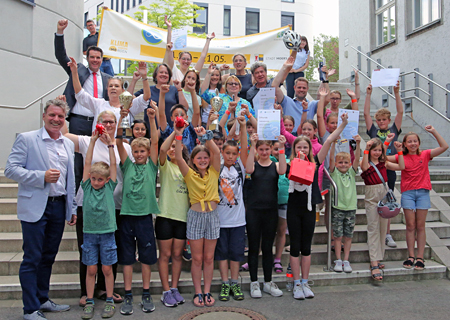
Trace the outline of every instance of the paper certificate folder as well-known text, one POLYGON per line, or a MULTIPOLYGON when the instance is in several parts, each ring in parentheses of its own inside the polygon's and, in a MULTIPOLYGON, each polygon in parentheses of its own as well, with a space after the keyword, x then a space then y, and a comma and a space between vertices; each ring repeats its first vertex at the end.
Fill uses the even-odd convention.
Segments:
POLYGON ((278 136, 280 135, 280 110, 258 110, 258 116, 257 129, 259 140, 278 140, 278 136))
POLYGON ((373 88, 374 87, 390 86, 394 86, 396 85, 399 78, 400 70, 399 68, 390 68, 386 69, 383 69, 373 70, 372 75, 371 83, 373 88))
POLYGON ((359 111, 357 110, 339 109, 338 124, 339 127, 342 122, 342 121, 341 117, 343 113, 347 113, 348 115, 348 123, 346 127, 344 129, 341 135, 341 139, 353 140, 354 135, 358 135, 359 119, 359 111))

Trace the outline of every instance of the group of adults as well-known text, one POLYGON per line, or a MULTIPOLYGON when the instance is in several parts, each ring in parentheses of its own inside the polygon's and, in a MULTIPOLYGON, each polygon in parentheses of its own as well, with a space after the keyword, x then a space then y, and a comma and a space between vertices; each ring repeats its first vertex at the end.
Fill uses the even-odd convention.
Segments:
MULTIPOLYGON (((48 298, 51 271, 63 233, 65 220, 71 225, 76 225, 80 264, 79 270, 81 293, 80 305, 86 302, 86 266, 81 263, 81 246, 83 242, 83 214, 81 196, 75 196, 82 178, 83 164, 92 131, 97 123, 103 124, 112 141, 117 159, 119 157, 115 141, 120 107, 119 95, 124 91, 122 79, 108 75, 110 61, 104 57, 102 49, 96 46, 95 22, 87 20, 86 26, 90 33, 83 43, 83 51, 86 55, 88 66, 78 63, 77 74, 73 75, 68 64, 71 60, 66 53, 64 31, 68 26, 68 20, 59 20, 54 38, 55 57, 69 77, 63 98, 47 101, 43 116, 44 126, 38 130, 20 134, 14 144, 5 169, 5 176, 19 182, 17 213, 22 225, 24 255, 19 274, 23 292, 24 320, 46 319, 41 311, 68 311, 70 306, 56 304, 48 298), (74 88, 74 81, 77 77, 80 87, 74 88), (66 119, 71 123, 68 130, 65 124, 66 119)), ((250 67, 251 73, 246 72, 247 62, 245 55, 237 53, 233 58, 235 73, 221 74, 230 67, 225 65, 215 69, 207 78, 206 93, 218 89, 224 102, 221 112, 225 112, 235 96, 239 97, 238 105, 245 104, 251 109, 253 100, 261 88, 275 87, 277 100, 283 106, 284 114, 293 116, 298 127, 303 111, 302 103, 308 93, 308 81, 301 76, 309 61, 308 40, 303 37, 299 52, 293 51, 273 80, 267 77, 267 68, 264 63, 256 62, 250 67), (293 96, 285 95, 279 86, 287 79, 293 83, 288 90, 293 96)), ((141 102, 150 99, 159 104, 161 85, 170 84, 169 92, 165 94, 165 109, 168 121, 171 126, 170 108, 180 102, 187 110, 192 109, 190 91, 186 90, 186 83, 196 82, 196 92, 206 114, 202 119, 207 120, 210 108, 208 94, 200 98, 200 82, 199 73, 203 67, 210 43, 215 34, 208 36, 200 57, 194 69, 190 69, 193 56, 188 52, 181 52, 178 58, 179 68, 174 62, 170 38, 171 22, 166 20, 169 36, 166 56, 163 63, 158 65, 153 74, 154 85, 150 86, 142 65, 134 75, 129 91, 133 91, 136 81, 143 80, 144 88, 134 93, 136 97, 143 95, 139 101, 135 101, 135 115, 148 107, 141 102)), ((102 161, 109 163, 107 142, 100 139, 95 148, 93 162, 102 161)), ((98 268, 97 287, 98 297, 104 297, 106 290, 102 267, 98 268)), ((114 194, 117 215, 121 212, 121 170, 117 170, 119 184, 114 194)), ((308 101, 308 119, 313 119, 317 109, 317 101, 308 101)), ((134 159, 129 145, 124 145, 129 157, 134 159)), ((119 303, 123 298, 115 292, 114 300, 119 303)), ((112 269, 116 279, 117 264, 112 269)), ((145 121, 148 129, 148 119, 145 112, 145 121)))

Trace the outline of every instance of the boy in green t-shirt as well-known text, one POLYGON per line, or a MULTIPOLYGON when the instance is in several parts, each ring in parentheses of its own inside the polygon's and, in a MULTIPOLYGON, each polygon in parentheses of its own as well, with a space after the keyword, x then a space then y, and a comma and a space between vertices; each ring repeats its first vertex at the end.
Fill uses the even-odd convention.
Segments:
POLYGON ((361 137, 357 135, 353 137, 356 142, 355 158, 352 165, 350 153, 340 152, 334 158, 335 148, 334 142, 330 152, 330 174, 336 184, 338 193, 338 203, 333 205, 331 212, 332 216, 332 225, 335 243, 335 248, 341 248, 342 238, 344 236, 344 261, 341 260, 341 250, 335 250, 336 258, 334 269, 335 272, 342 272, 351 273, 352 269, 348 260, 349 256, 355 223, 357 204, 357 198, 355 177, 358 169, 360 157, 360 147, 361 137))
POLYGON ((92 136, 90 142, 86 155, 83 176, 83 180, 81 186, 84 192, 83 199, 83 212, 84 210, 83 229, 82 261, 87 267, 86 281, 87 295, 86 304, 83 310, 82 319, 91 319, 94 315, 94 302, 93 298, 97 269, 98 257, 99 253, 102 265, 102 270, 105 277, 106 293, 107 297, 105 306, 102 314, 102 318, 109 318, 113 316, 115 312, 115 307, 113 299, 114 277, 111 266, 117 262, 117 252, 114 232, 117 228, 115 214, 115 207, 113 195, 117 183, 116 179, 117 173, 116 160, 114 150, 114 146, 108 134, 104 134, 108 144, 110 161, 110 165, 104 162, 97 162, 92 164, 94 146, 100 134, 96 130, 92 136))
MULTIPOLYGON (((158 134, 155 121, 156 107, 152 106, 147 109, 147 114, 149 118, 151 134, 151 145, 149 139, 143 137, 134 139, 131 144, 132 151, 135 162, 131 161, 123 145, 122 136, 122 129, 117 129, 117 146, 121 162, 120 167, 123 173, 123 197, 120 215, 119 232, 120 237, 119 264, 123 265, 125 295, 120 312, 124 315, 131 315, 133 311, 132 282, 133 265, 136 261, 135 249, 137 243, 139 260, 141 264, 143 285, 143 290, 141 306, 144 312, 151 312, 155 310, 155 306, 150 295, 149 289, 151 274, 150 265, 155 264, 157 260, 152 214, 160 214, 156 198, 156 179, 158 168, 158 134)), ((122 110, 119 122, 128 114, 128 110, 122 110)))

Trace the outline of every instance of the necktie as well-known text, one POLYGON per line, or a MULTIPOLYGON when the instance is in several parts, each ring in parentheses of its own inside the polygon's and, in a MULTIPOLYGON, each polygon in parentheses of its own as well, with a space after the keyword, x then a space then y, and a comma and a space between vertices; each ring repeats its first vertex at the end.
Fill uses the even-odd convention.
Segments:
POLYGON ((97 73, 95 71, 93 74, 93 96, 96 98, 98 98, 98 94, 97 79, 97 75, 96 77, 97 73))

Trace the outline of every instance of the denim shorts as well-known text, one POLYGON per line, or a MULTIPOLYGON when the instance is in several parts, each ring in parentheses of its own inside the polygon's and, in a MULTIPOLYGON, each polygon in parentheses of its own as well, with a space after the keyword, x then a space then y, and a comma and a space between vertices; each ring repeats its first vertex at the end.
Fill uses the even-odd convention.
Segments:
POLYGON ((424 189, 418 189, 416 190, 409 190, 402 193, 401 198, 401 205, 403 209, 418 210, 416 209, 422 210, 426 210, 431 208, 430 196, 429 193, 431 191, 424 189))
POLYGON ((110 233, 102 234, 97 234, 83 233, 84 241, 81 247, 82 249, 82 263, 88 266, 97 265, 99 253, 100 253, 100 260, 102 265, 109 266, 114 264, 118 261, 117 254, 117 248, 115 240, 115 236, 114 232, 110 233))

